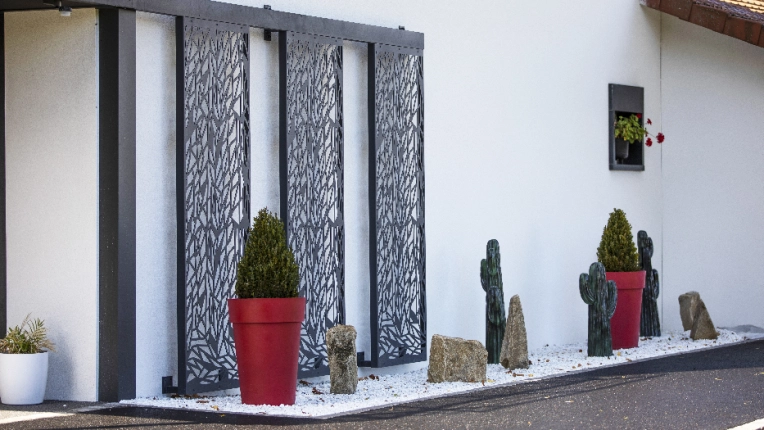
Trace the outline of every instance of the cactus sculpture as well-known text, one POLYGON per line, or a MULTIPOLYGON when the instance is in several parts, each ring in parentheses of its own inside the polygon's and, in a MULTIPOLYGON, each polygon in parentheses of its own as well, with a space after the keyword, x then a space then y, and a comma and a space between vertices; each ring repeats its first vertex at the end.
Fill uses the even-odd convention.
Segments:
POLYGON ((486 293, 486 348, 488 352, 488 363, 500 363, 500 358, 502 343, 505 331, 506 318, 503 291, 503 286, 500 262, 500 253, 499 242, 493 238, 487 244, 487 258, 481 261, 480 274, 482 287, 486 293))
POLYGON ((617 289, 614 281, 606 281, 605 269, 602 263, 597 262, 591 264, 588 275, 584 273, 581 274, 579 280, 580 294, 584 302, 589 305, 588 322, 588 356, 613 356, 610 324, 610 320, 614 314, 617 302, 617 289))
POLYGON ((660 322, 658 313, 657 300, 659 293, 659 280, 658 271, 652 268, 651 260, 653 253, 653 241, 644 230, 638 232, 639 263, 640 267, 645 271, 645 287, 643 291, 640 327, 640 336, 661 336, 660 322))

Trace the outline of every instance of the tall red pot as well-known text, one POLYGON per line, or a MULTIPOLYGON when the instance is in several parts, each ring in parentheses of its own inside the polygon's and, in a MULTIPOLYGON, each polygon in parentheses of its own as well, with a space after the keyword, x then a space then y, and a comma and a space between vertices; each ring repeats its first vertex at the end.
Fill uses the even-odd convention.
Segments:
POLYGON ((304 318, 306 298, 292 298, 244 299, 228 299, 230 320, 233 325, 234 338, 242 399, 245 404, 291 405, 295 403, 301 324, 304 318))
POLYGON ((616 309, 611 321, 612 350, 638 347, 639 339, 642 297, 645 282, 645 270, 636 272, 606 272, 606 279, 615 281, 618 293, 616 309))

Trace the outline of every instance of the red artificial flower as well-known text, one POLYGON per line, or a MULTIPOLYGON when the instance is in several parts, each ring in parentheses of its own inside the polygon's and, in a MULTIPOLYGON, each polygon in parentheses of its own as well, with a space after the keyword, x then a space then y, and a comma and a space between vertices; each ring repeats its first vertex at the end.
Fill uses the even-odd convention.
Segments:
POLYGON ((637 113, 636 115, 638 119, 641 119, 642 118, 642 114, 641 113, 637 113))
POLYGON ((648 118, 647 123, 648 125, 652 125, 652 121, 648 118))
POLYGON ((665 138, 665 137, 662 133, 658 133, 658 136, 657 134, 656 138, 659 144, 663 142, 665 138))
POLYGON ((652 145, 652 140, 649 136, 645 142, 646 146, 651 147, 652 145))

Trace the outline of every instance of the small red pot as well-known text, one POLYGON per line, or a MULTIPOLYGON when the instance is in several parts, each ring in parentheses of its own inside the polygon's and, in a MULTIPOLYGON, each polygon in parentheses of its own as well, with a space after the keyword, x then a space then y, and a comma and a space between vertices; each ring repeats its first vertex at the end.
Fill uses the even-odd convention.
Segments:
POLYGON ((642 297, 645 281, 645 270, 636 272, 606 272, 606 279, 615 281, 618 293, 616 309, 611 321, 612 350, 634 348, 638 346, 639 339, 642 297))
POLYGON ((243 404, 291 405, 295 403, 301 324, 304 318, 306 299, 301 297, 294 298, 242 299, 228 299, 229 314, 233 329, 242 400, 243 404))

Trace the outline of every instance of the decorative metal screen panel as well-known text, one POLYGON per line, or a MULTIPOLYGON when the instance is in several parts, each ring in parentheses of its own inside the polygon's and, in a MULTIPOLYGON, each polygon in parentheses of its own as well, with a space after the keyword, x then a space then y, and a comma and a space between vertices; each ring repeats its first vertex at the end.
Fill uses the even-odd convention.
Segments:
POLYGON ((369 165, 371 301, 371 366, 381 367, 426 360, 425 238, 424 127, 423 59, 421 50, 396 47, 378 44, 369 44, 369 165))
POLYGON ((293 251, 300 270, 300 296, 306 297, 306 314, 302 327, 298 374, 302 377, 325 375, 329 373, 325 338, 326 330, 344 322, 344 235, 343 190, 342 40, 290 32, 281 32, 279 38, 280 49, 281 111, 280 155, 281 159, 281 214, 286 226, 288 243, 293 251))
POLYGON ((178 137, 177 158, 178 210, 178 280, 179 393, 192 393, 238 387, 238 376, 227 302, 234 294, 237 265, 243 253, 250 216, 249 141, 249 28, 187 18, 177 18, 177 57, 178 137))

